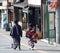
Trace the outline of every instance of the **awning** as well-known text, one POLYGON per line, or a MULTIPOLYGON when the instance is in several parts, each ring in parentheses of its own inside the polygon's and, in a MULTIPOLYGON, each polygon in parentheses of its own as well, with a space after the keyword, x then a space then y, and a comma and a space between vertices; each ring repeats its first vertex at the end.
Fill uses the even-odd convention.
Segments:
POLYGON ((28 4, 29 7, 37 7, 38 8, 42 6, 40 5, 36 5, 28 4))
POLYGON ((9 9, 13 9, 13 6, 9 7, 7 8, 9 9))
POLYGON ((24 7, 23 12, 28 13, 28 11, 29 7, 26 8, 25 9, 24 7))
POLYGON ((25 1, 21 3, 14 4, 14 7, 22 8, 22 9, 28 6, 28 3, 29 2, 25 1))

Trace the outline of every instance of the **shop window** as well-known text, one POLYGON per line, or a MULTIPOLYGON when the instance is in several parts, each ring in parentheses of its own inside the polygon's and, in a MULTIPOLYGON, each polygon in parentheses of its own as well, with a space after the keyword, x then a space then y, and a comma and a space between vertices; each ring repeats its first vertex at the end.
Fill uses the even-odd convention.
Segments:
POLYGON ((10 21, 13 21, 13 12, 10 12, 10 21))
POLYGON ((26 15, 25 12, 22 20, 22 22, 26 23, 26 15))
POLYGON ((36 23, 35 20, 35 10, 33 9, 28 10, 30 11, 29 14, 29 23, 31 23, 34 27, 36 23))
POLYGON ((25 13, 23 13, 22 22, 22 29, 26 29, 27 27, 27 14, 25 13))
POLYGON ((41 20, 41 16, 40 9, 38 7, 36 10, 35 8, 35 13, 36 23, 37 25, 40 24, 39 21, 40 18, 41 20))
POLYGON ((46 3, 47 0, 41 0, 42 3, 46 3))
POLYGON ((20 2, 23 2, 25 0, 20 0, 20 2))
POLYGON ((23 14, 22 10, 19 10, 19 18, 18 16, 19 21, 22 21, 23 14))
POLYGON ((11 2, 8 2, 8 6, 11 7, 11 2))
POLYGON ((0 3, 0 6, 2 6, 2 3, 0 3))

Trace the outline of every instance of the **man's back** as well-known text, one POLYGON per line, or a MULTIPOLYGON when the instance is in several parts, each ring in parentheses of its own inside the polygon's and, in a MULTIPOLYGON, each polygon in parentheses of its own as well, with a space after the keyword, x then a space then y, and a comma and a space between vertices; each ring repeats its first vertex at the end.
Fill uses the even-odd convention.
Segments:
POLYGON ((13 26, 13 33, 16 38, 17 34, 20 36, 18 37, 22 37, 22 30, 20 25, 17 24, 13 26), (19 33, 17 33, 17 32, 18 32, 19 33))

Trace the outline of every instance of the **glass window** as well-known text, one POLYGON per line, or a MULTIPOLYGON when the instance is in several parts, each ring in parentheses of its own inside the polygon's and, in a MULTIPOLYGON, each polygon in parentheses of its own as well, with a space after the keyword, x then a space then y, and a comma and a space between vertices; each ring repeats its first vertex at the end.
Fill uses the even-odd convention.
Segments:
POLYGON ((22 18, 23 14, 22 10, 19 10, 19 20, 22 21, 22 18))
POLYGON ((22 20, 22 22, 26 23, 26 14, 25 12, 22 20))
POLYGON ((0 6, 2 6, 2 3, 0 3, 0 6))

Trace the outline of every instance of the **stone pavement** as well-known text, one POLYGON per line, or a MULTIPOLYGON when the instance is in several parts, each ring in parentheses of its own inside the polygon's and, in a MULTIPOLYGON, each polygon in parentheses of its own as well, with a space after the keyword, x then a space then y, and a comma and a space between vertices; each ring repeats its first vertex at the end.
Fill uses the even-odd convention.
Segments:
POLYGON ((0 53, 21 53, 19 52, 25 53, 29 53, 27 52, 32 53, 48 53, 45 51, 60 51, 60 45, 55 46, 57 45, 51 45, 47 43, 49 42, 44 39, 38 40, 38 42, 39 43, 35 44, 34 52, 33 50, 30 50, 30 48, 28 44, 27 45, 28 40, 25 36, 25 32, 23 30, 23 37, 20 39, 22 39, 21 42, 21 49, 23 50, 19 51, 18 52, 18 47, 17 50, 12 49, 10 45, 12 43, 12 39, 9 35, 10 32, 8 31, 3 30, 5 29, 0 29, 0 53))

